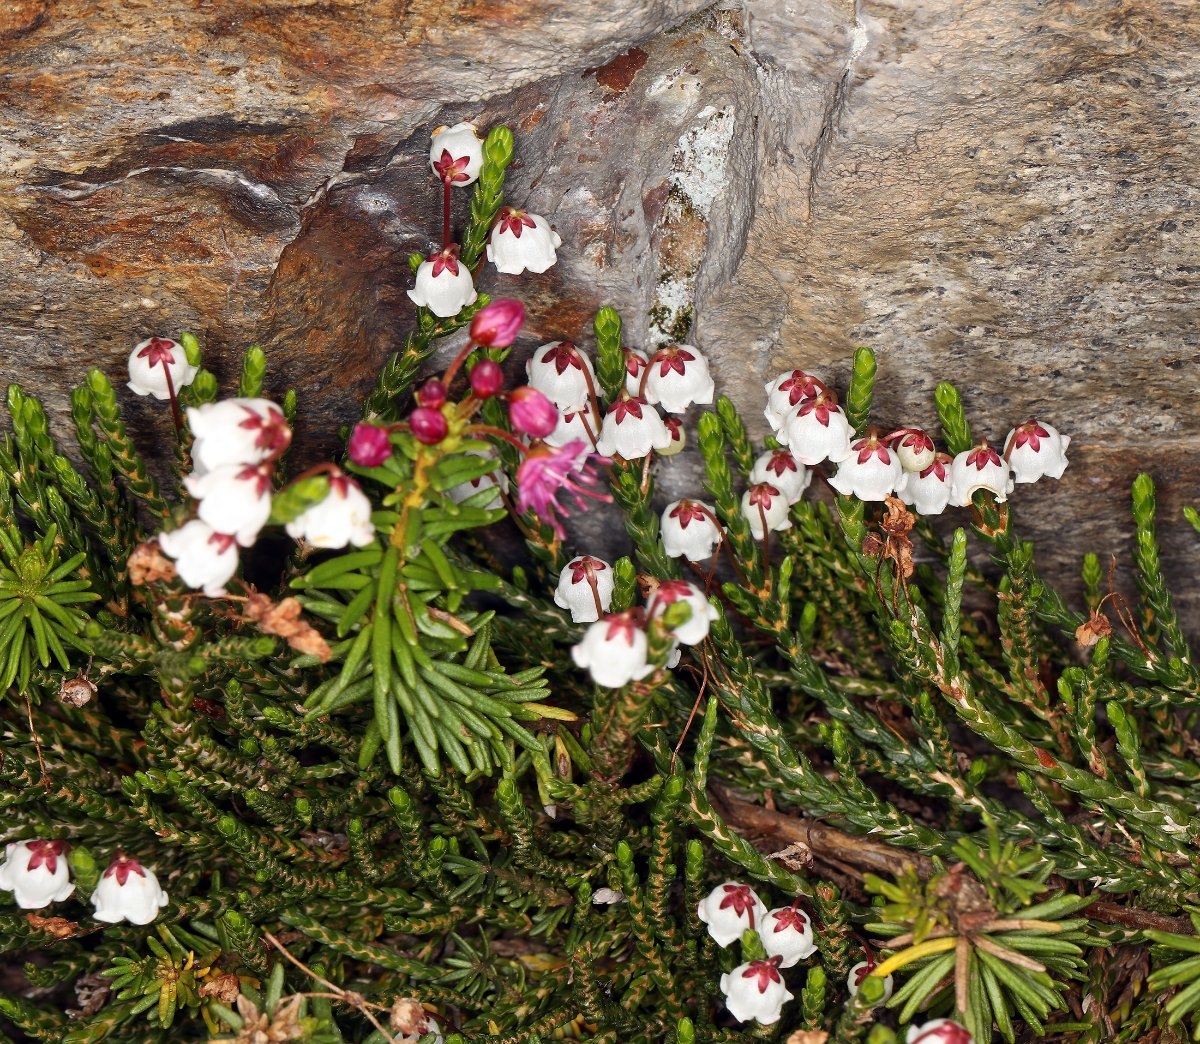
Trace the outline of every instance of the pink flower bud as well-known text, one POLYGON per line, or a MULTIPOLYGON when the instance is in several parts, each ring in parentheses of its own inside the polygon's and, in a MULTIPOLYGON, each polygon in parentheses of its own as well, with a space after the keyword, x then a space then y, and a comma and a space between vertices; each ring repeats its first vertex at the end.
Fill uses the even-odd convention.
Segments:
POLYGON ((360 422, 355 425, 349 441, 348 453, 353 463, 363 467, 375 467, 381 465, 391 454, 390 438, 386 429, 375 425, 360 422))
POLYGON ((509 419, 514 429, 535 438, 543 438, 553 432, 558 423, 558 410, 548 398, 536 389, 527 385, 515 389, 509 396, 509 419))
POLYGON ((444 383, 436 379, 429 379, 416 391, 416 398, 419 406, 438 411, 445 403, 447 399, 447 389, 444 383))
POLYGON ((434 445, 442 441, 448 433, 448 426, 445 416, 438 410, 426 407, 419 407, 412 412, 409 419, 410 427, 414 437, 424 445, 434 445))
POLYGON ((504 382, 504 375, 500 367, 495 361, 488 359, 481 359, 470 372, 470 384, 473 392, 479 399, 486 399, 495 396, 502 389, 504 382))
POLYGON ((489 347, 507 347, 514 342, 525 318, 525 310, 523 304, 518 300, 510 298, 500 298, 493 301, 475 314, 470 327, 470 337, 475 343, 489 347))

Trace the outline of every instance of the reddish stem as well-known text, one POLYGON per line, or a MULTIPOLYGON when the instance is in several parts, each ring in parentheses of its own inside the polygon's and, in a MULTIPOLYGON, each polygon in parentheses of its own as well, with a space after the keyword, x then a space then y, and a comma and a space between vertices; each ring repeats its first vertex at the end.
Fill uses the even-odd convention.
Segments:
POLYGON ((448 178, 444 178, 443 181, 443 249, 448 249, 451 244, 451 182, 448 178))
POLYGON ((442 382, 448 391, 454 378, 468 356, 479 345, 472 338, 467 344, 459 353, 452 362, 443 375, 442 382))
POLYGON ((183 421, 172 379, 169 368, 166 362, 162 361, 169 399, 171 407, 173 419, 177 434, 177 438, 182 439, 183 421))
POLYGON ((465 429, 465 434, 482 434, 501 439, 511 444, 524 455, 528 455, 529 449, 526 445, 509 433, 493 426, 480 424, 472 425, 465 429))

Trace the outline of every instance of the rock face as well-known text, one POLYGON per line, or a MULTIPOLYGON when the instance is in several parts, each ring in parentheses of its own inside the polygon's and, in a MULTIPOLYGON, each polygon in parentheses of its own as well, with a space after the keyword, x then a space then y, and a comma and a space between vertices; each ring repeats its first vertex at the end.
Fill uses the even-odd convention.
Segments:
MULTIPOLYGON (((997 439, 1032 413, 1073 434, 1072 465, 1063 480, 1017 490, 1016 517, 1056 579, 1073 575, 1082 550, 1122 553, 1128 546, 1126 488, 1138 469, 1158 473, 1170 562, 1187 561, 1178 514, 1200 475, 1200 423, 1191 407, 1200 339, 1195 324, 1200 188, 1191 171, 1200 148, 1200 25, 1186 0, 746 0, 703 9, 699 0, 504 0, 500 3, 363 0, 89 4, 27 0, 0 11, 4 128, 0 141, 0 312, 5 330, 0 376, 26 384, 62 419, 69 389, 92 364, 119 376, 129 347, 150 332, 197 331, 220 374, 232 377, 242 345, 267 344, 277 385, 295 384, 310 407, 304 452, 322 454, 412 320, 405 257, 436 234, 440 202, 425 160, 430 128, 464 118, 513 126, 518 141, 508 198, 552 219, 564 241, 560 264, 540 277, 486 276, 486 289, 520 294, 530 308, 529 344, 565 335, 585 342, 596 305, 618 306, 634 345, 687 337, 708 351, 719 384, 759 426, 763 381, 796 365, 843 385, 852 347, 870 343, 880 356, 879 422, 932 424, 932 387, 942 379, 958 384, 977 432, 997 439)), ((665 489, 698 489, 695 462, 675 461, 665 489)), ((1180 585, 1195 620, 1200 585, 1180 585)))

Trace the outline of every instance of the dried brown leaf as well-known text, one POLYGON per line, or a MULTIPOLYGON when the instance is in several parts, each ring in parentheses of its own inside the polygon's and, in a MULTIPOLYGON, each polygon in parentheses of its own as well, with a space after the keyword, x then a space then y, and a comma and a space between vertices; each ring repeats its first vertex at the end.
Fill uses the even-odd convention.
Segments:
POLYGON ((302 606, 296 598, 289 597, 276 604, 266 595, 254 591, 247 599, 243 608, 243 617, 257 624, 262 632, 284 638, 292 648, 299 652, 318 657, 322 663, 329 659, 331 652, 325 638, 302 617, 302 606))
POLYGON ((128 559, 127 568, 130 582, 137 587, 157 581, 167 581, 175 579, 177 575, 176 569, 172 561, 163 554, 157 541, 148 541, 137 546, 128 559))

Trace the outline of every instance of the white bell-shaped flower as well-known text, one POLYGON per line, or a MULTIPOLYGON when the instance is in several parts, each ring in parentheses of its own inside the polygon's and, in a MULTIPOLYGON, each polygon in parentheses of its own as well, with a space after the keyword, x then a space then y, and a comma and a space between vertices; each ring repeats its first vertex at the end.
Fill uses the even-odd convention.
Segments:
POLYGON ((852 495, 866 502, 881 502, 889 495, 893 494, 905 476, 896 453, 889 449, 885 443, 872 434, 864 438, 852 443, 850 456, 839 463, 837 473, 829 480, 832 488, 845 495, 852 495))
POLYGON ((315 548, 337 549, 352 544, 357 547, 364 547, 375 540, 375 529, 371 521, 372 505, 359 485, 338 469, 329 474, 329 491, 325 498, 307 509, 285 526, 288 535, 315 548))
MULTIPOLYGON (((875 961, 865 960, 857 963, 850 968, 847 980, 847 987, 851 997, 856 996, 863 982, 876 966, 875 961)), ((894 985, 894 978, 890 974, 883 979, 883 994, 878 1004, 882 1005, 892 996, 894 985)))
POLYGON ((163 553, 174 560, 177 573, 187 587, 202 590, 207 597, 221 597, 225 595, 225 585, 236 572, 239 562, 237 542, 234 536, 216 532, 209 524, 199 519, 192 519, 179 529, 159 534, 158 541, 163 553))
POLYGON ((580 440, 589 446, 594 446, 598 438, 601 426, 598 412, 589 403, 577 410, 559 410, 559 420, 554 430, 542 440, 551 447, 561 447, 572 441, 580 440))
POLYGON ((683 602, 689 606, 691 613, 690 618, 671 632, 679 643, 690 646, 701 643, 708 635, 711 622, 717 619, 720 613, 710 602, 701 589, 691 582, 683 580, 667 580, 659 583, 649 601, 648 614, 652 618, 662 615, 673 604, 683 602))
POLYGON ((804 400, 816 398, 824 388, 820 381, 803 371, 797 369, 783 374, 765 385, 768 399, 764 414, 773 429, 779 431, 788 415, 804 400))
POLYGON ((457 246, 451 246, 431 255, 417 269, 414 288, 406 293, 417 306, 428 308, 436 317, 447 318, 455 316, 466 306, 476 302, 477 295, 469 268, 457 258, 457 246))
POLYGON ((782 1005, 793 999, 793 995, 787 990, 779 971, 779 958, 743 963, 721 976, 720 987, 725 996, 727 1010, 742 1023, 753 1020, 763 1025, 770 1025, 780 1020, 782 1005))
POLYGON ((622 393, 605 415, 596 449, 599 454, 606 457, 618 455, 627 460, 641 459, 654 450, 660 450, 671 447, 673 440, 659 413, 644 400, 622 393))
POLYGON ((125 921, 135 925, 146 925, 155 920, 161 908, 168 904, 168 896, 161 888, 153 871, 146 868, 137 860, 118 853, 104 873, 91 897, 95 919, 110 924, 125 921))
POLYGON ((242 546, 252 546, 268 518, 271 507, 272 468, 269 463, 253 465, 224 465, 200 475, 194 474, 183 480, 188 492, 199 501, 198 517, 215 529, 228 530, 242 546))
POLYGON ((748 523, 751 532, 755 539, 761 540, 766 533, 784 530, 791 528, 788 499, 771 483, 764 482, 751 485, 742 496, 741 513, 748 523))
POLYGON ((780 491, 790 504, 798 502, 811 483, 812 473, 807 467, 797 461, 788 449, 768 450, 757 457, 749 475, 749 482, 754 483, 768 483, 780 491))
POLYGON ((660 455, 666 457, 673 456, 682 451, 686 444, 686 436, 682 418, 669 416, 664 418, 664 423, 671 437, 671 442, 665 447, 659 450, 660 455))
POLYGON ((908 473, 919 473, 932 464, 936 456, 936 446, 932 438, 923 430, 915 428, 902 428, 888 436, 887 440, 898 458, 904 471, 908 473))
POLYGON ((455 186, 466 186, 476 181, 481 172, 484 158, 483 145, 474 125, 468 122, 461 122, 451 127, 443 126, 435 129, 432 135, 430 154, 430 166, 442 182, 448 181, 455 186))
POLYGON ((1031 483, 1044 476, 1056 479, 1061 477, 1068 464, 1065 454, 1071 440, 1070 436, 1061 435, 1053 426, 1031 419, 1010 431, 1005 442, 1004 457, 1011 467, 1014 483, 1031 483))
POLYGON ((723 948, 740 939, 747 927, 759 931, 767 909, 752 887, 739 882, 727 881, 713 889, 698 905, 697 914, 700 921, 707 925, 710 936, 723 948))
MULTIPOLYGON (((455 503, 461 503, 482 490, 489 489, 494 491, 491 498, 480 506, 486 507, 493 506, 502 494, 507 494, 509 487, 508 477, 498 467, 497 470, 486 473, 478 478, 455 485, 446 491, 446 495, 455 503)), ((476 450, 468 450, 469 455, 495 460, 494 454, 476 450)))
POLYGON ((492 230, 486 250, 487 259, 492 262, 500 273, 517 275, 527 271, 537 274, 547 271, 557 260, 556 250, 561 244, 560 238, 543 217, 510 207, 503 207, 492 230))
POLYGON ((949 504, 952 490, 951 475, 951 459, 948 454, 938 453, 931 464, 920 472, 906 472, 902 483, 896 493, 904 503, 913 507, 922 515, 929 516, 941 514, 949 504))
POLYGON ((159 400, 169 400, 172 388, 176 396, 182 388, 191 384, 200 369, 188 363, 183 346, 174 340, 158 337, 152 337, 138 343, 131 352, 128 363, 129 377, 128 387, 140 396, 150 395, 159 400))
POLYGON ((685 499, 680 499, 669 504, 663 511, 660 522, 660 531, 665 553, 670 557, 685 557, 692 562, 703 562, 711 558, 722 537, 722 532, 711 506, 700 501, 685 499))
POLYGON ((649 363, 647 356, 641 351, 631 348, 623 348, 626 372, 624 389, 632 396, 641 396, 643 378, 649 363))
POLYGON ((194 475, 201 475, 220 466, 254 464, 277 458, 289 447, 292 433, 281 409, 275 403, 259 398, 233 398, 186 409, 188 426, 194 437, 191 453, 194 475))
POLYGON ((646 402, 659 405, 668 413, 682 414, 693 404, 707 405, 713 402, 715 387, 704 355, 695 346, 670 344, 659 349, 650 357, 648 374, 644 383, 646 402))
POLYGON ((950 502, 954 506, 965 507, 970 505, 974 493, 981 489, 988 491, 1000 502, 1004 502, 1013 488, 1013 479, 1010 466, 984 439, 978 446, 958 454, 954 457, 951 468, 951 480, 952 486, 950 502))
POLYGON ((613 569, 609 563, 594 557, 585 555, 573 559, 562 569, 554 596, 555 604, 570 611, 574 623, 590 623, 598 620, 601 615, 609 611, 614 587, 613 569))
POLYGON ((906 1044, 972 1044, 973 1038, 967 1029, 955 1021, 945 1018, 931 1020, 921 1025, 910 1026, 906 1035, 906 1044))
POLYGON ((75 886, 69 879, 69 870, 65 852, 67 843, 57 840, 35 840, 9 843, 6 847, 6 859, 0 866, 0 889, 11 891, 19 908, 31 910, 41 909, 51 903, 64 900, 74 892, 75 886))
POLYGON ((618 688, 647 676, 655 668, 647 661, 648 646, 646 634, 633 610, 607 616, 590 625, 579 643, 572 647, 572 657, 577 666, 588 669, 595 683, 608 688, 618 688))
POLYGON ((813 466, 825 460, 838 464, 850 456, 853 431, 843 411, 825 392, 815 398, 805 399, 786 416, 778 433, 779 441, 785 443, 799 462, 808 466, 813 466))
POLYGON ((808 916, 795 905, 773 909, 765 914, 758 932, 767 956, 780 958, 780 968, 789 968, 812 955, 816 950, 812 925, 808 916))
POLYGON ((594 399, 595 379, 591 361, 572 341, 559 341, 546 344, 536 349, 526 364, 529 385, 544 395, 562 411, 578 411, 586 408, 594 399))

